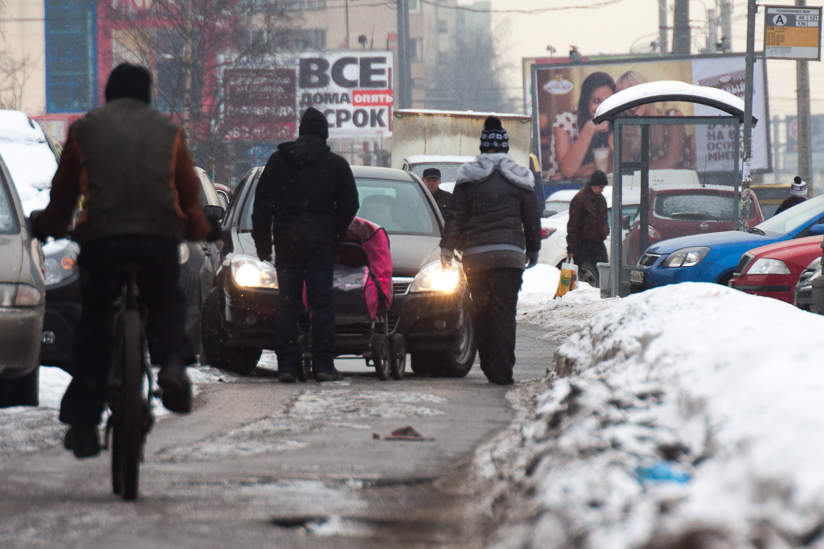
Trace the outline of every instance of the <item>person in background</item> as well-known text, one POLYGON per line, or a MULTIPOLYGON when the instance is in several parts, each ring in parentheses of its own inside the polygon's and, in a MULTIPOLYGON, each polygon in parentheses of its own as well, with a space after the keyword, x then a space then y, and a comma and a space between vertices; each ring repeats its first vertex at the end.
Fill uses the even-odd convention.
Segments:
POLYGON ((569 207, 569 218, 567 228, 567 254, 579 267, 579 272, 586 269, 598 282, 597 262, 608 262, 608 257, 604 241, 609 234, 609 228, 607 216, 607 203, 602 193, 608 182, 606 174, 599 170, 592 174, 587 184, 571 199, 569 207))
POLYGON ((280 381, 294 384, 301 355, 298 341, 300 316, 303 309, 303 291, 305 283, 311 320, 312 368, 315 379, 319 382, 341 380, 343 375, 334 368, 335 346, 335 317, 332 291, 335 246, 345 237, 347 229, 359 208, 358 193, 350 166, 344 158, 332 152, 327 144, 328 124, 326 117, 315 108, 309 107, 303 114, 300 122, 298 139, 280 144, 267 162, 256 190, 252 219, 253 223, 252 234, 260 260, 271 262, 274 235, 275 261, 281 301, 276 317, 275 347, 280 381))
POLYGON ((795 176, 793 181, 790 186, 790 193, 788 197, 784 199, 775 211, 774 215, 779 213, 806 200, 807 198, 807 183, 798 176, 795 176))
POLYGON ((445 269, 451 265, 455 250, 462 251, 462 260, 473 302, 473 318, 481 367, 491 384, 512 385, 515 360, 516 308, 523 270, 537 264, 541 241, 539 217, 535 203, 533 174, 525 167, 517 165, 508 154, 509 146, 508 136, 497 117, 491 116, 486 119, 480 145, 481 154, 473 161, 459 167, 450 213, 441 242, 441 262, 445 269))
POLYGON ((598 107, 603 101, 616 92, 616 85, 611 76, 601 71, 590 74, 582 83, 577 112, 565 112, 558 115, 552 126, 553 137, 551 147, 551 161, 556 163, 549 170, 552 180, 589 177, 596 169, 609 170, 611 153, 609 134, 609 122, 605 121, 596 125, 592 120, 598 107))
POLYGON ((164 406, 175 413, 189 413, 192 406, 192 391, 185 365, 195 363, 194 351, 184 332, 185 303, 178 288, 178 245, 183 240, 216 239, 220 231, 215 219, 206 219, 198 201, 200 184, 182 131, 173 121, 150 106, 151 74, 144 67, 123 62, 111 71, 105 89, 106 104, 93 110, 72 125, 52 184, 50 204, 41 214, 31 216, 36 235, 64 236, 70 227, 79 196, 84 199, 73 237, 82 245, 78 260, 82 293, 82 311, 77 331, 71 382, 61 402, 60 420, 69 425, 63 445, 78 458, 92 457, 100 452, 98 427, 109 387, 108 379, 113 342, 109 312, 112 302, 119 296, 126 273, 119 267, 135 263, 141 303, 147 308, 148 320, 147 331, 157 335, 151 358, 162 366, 158 378, 164 406))
POLYGON ((447 216, 447 212, 452 194, 440 188, 441 178, 441 173, 439 169, 435 168, 425 168, 422 174, 423 181, 435 200, 438 207, 445 220, 447 216))

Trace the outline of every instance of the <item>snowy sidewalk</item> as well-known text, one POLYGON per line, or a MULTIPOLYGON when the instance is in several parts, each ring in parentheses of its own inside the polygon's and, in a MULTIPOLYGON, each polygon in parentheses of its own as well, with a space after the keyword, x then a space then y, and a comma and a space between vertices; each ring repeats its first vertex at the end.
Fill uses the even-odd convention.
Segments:
POLYGON ((619 299, 601 300, 598 290, 586 287, 555 301, 550 298, 559 273, 549 266, 539 266, 525 273, 518 318, 545 326, 551 336, 570 334, 547 366, 567 377, 550 376, 548 388, 536 394, 520 423, 478 454, 479 471, 489 479, 500 478, 498 493, 518 493, 502 516, 494 547, 560 548, 573 546, 597 548, 664 547, 676 541, 692 543, 683 547, 824 547, 824 469, 820 466, 824 417, 824 366, 824 318, 775 300, 748 295, 717 284, 690 283, 664 287, 619 299))

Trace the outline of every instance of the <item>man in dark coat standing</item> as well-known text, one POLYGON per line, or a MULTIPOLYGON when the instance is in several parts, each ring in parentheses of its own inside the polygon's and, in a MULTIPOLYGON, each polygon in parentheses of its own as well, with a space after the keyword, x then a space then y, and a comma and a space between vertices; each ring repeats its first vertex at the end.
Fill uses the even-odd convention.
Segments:
POLYGON ((602 193, 608 182, 606 174, 602 171, 596 170, 590 177, 588 182, 573 198, 570 203, 567 230, 567 252, 581 270, 586 269, 598 281, 597 262, 608 262, 608 257, 604 241, 609 234, 609 227, 607 217, 607 203, 602 193))
POLYGON ((508 136, 497 117, 491 116, 486 119, 481 138, 480 155, 459 169, 450 212, 441 243, 441 261, 446 269, 452 262, 453 250, 462 250, 462 261, 473 302, 473 320, 481 366, 490 383, 509 385, 513 383, 513 370, 515 362, 516 306, 524 268, 530 268, 537 263, 541 240, 539 217, 535 204, 533 175, 527 168, 517 165, 508 154, 509 147, 508 136))
POLYGON ((441 180, 441 171, 437 168, 425 168, 422 174, 422 180, 433 197, 444 219, 446 219, 450 200, 453 195, 439 187, 441 180))
POLYGON ((332 293, 335 244, 344 238, 348 227, 359 207, 358 195, 352 171, 344 158, 331 152, 326 142, 328 135, 328 122, 319 110, 309 107, 302 116, 297 140, 280 144, 268 161, 259 181, 255 197, 252 234, 259 258, 271 262, 274 235, 275 260, 281 300, 276 317, 275 350, 277 354, 280 382, 295 382, 301 351, 298 344, 299 329, 298 324, 303 307, 303 288, 305 283, 311 316, 313 373, 317 381, 332 381, 342 379, 342 375, 334 368, 335 346, 335 325, 332 293))

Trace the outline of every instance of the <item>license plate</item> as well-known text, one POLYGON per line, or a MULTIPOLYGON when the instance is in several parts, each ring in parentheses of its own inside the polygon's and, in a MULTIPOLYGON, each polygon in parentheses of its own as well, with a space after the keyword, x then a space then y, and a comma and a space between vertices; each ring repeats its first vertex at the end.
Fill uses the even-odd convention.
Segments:
POLYGON ((630 273, 630 282, 640 284, 644 283, 644 271, 632 270, 630 273))

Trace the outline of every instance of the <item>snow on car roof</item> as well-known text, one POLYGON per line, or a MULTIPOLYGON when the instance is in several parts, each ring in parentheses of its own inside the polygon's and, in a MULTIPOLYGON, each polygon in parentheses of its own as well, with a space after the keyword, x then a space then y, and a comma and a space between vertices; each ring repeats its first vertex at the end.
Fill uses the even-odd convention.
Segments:
POLYGON ((7 167, 20 198, 24 212, 27 216, 32 210, 45 208, 49 202, 51 182, 57 167, 57 159, 40 125, 23 112, 14 110, 0 110, 0 156, 7 167))
MULTIPOLYGON (((615 93, 603 101, 597 108, 593 121, 597 123, 615 118, 618 114, 625 110, 639 105, 656 102, 671 101, 685 101, 707 105, 716 108, 742 120, 745 115, 745 105, 742 99, 724 90, 707 86, 700 86, 678 81, 666 80, 639 84, 615 93)), ((753 117, 753 123, 757 118, 753 117)))
POLYGON ((406 161, 410 164, 433 163, 458 163, 462 164, 473 160, 477 157, 466 155, 413 155, 406 158, 406 161))

